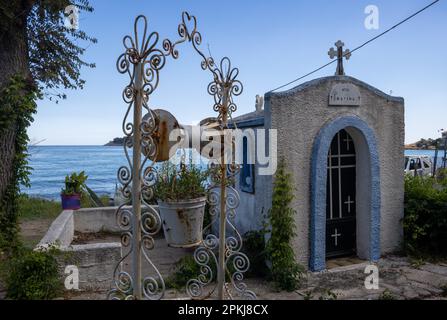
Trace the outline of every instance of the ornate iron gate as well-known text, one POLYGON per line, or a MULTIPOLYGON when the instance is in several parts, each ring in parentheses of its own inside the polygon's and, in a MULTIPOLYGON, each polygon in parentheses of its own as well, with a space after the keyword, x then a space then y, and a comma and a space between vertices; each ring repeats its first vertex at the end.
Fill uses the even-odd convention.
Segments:
MULTIPOLYGON (((219 114, 214 123, 221 132, 221 146, 224 147, 225 135, 229 134, 228 123, 237 107, 233 100, 233 96, 241 95, 243 88, 242 84, 237 78, 239 70, 232 67, 229 59, 225 56, 217 66, 212 57, 208 57, 199 50, 203 38, 197 30, 197 21, 195 17, 183 11, 182 20, 178 27, 179 40, 172 42, 167 39, 163 40, 161 48, 157 48, 159 37, 158 32, 147 33, 147 18, 139 15, 134 22, 134 36, 125 36, 123 40, 126 51, 118 58, 117 68, 120 73, 128 74, 130 81, 123 91, 123 100, 128 106, 123 121, 122 128, 125 136, 124 143, 124 150, 128 164, 118 169, 118 178, 123 196, 127 201, 116 210, 117 222, 123 232, 121 237, 122 257, 115 270, 113 287, 108 294, 110 299, 160 299, 164 297, 165 287, 163 277, 150 259, 150 251, 155 245, 154 236, 161 230, 161 220, 157 210, 153 207, 154 189, 157 179, 157 174, 154 167, 160 145, 159 136, 159 120, 149 105, 149 98, 158 86, 160 70, 164 67, 168 57, 176 59, 180 56, 176 46, 184 42, 189 42, 202 59, 200 68, 210 71, 214 79, 208 86, 208 93, 214 97, 213 109, 219 114), (143 265, 153 270, 152 275, 142 276, 143 265), (143 35, 140 39, 139 27, 141 22, 143 35), (143 120, 143 109, 147 113, 143 120), (133 119, 129 119, 133 110, 133 119)), ((235 292, 241 298, 255 299, 256 295, 243 283, 243 273, 249 269, 249 258, 240 251, 242 247, 242 237, 231 222, 239 202, 238 191, 231 186, 232 179, 240 170, 233 157, 231 164, 226 164, 224 160, 225 152, 221 152, 222 156, 220 163, 211 163, 214 172, 208 198, 212 222, 204 228, 204 239, 194 254, 195 261, 200 265, 201 274, 187 283, 187 291, 191 298, 196 299, 208 298, 217 290, 217 299, 232 297, 235 292), (217 284, 205 293, 204 288, 214 280, 212 264, 217 265, 217 284), (230 263, 234 272, 229 277, 233 292, 225 281, 225 277, 230 263), (214 222, 219 223, 219 236, 209 232, 214 222), (227 229, 232 231, 227 237, 227 229)))
POLYGON ((332 257, 353 254, 356 248, 356 156, 355 147, 352 138, 345 130, 340 130, 336 135, 332 141, 328 157, 327 194, 326 209, 327 213, 326 232, 326 257, 332 257))

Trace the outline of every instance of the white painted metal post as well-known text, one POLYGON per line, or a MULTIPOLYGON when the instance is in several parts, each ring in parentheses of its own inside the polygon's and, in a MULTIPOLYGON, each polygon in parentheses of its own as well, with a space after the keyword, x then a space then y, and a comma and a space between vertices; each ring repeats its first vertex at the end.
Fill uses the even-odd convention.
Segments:
POLYGON ((135 91, 133 130, 133 156, 132 179, 132 196, 133 218, 133 254, 132 258, 133 262, 132 268, 134 284, 133 285, 133 294, 136 299, 141 300, 142 296, 141 281, 141 178, 140 174, 141 158, 141 132, 142 110, 142 100, 143 94, 142 90, 143 74, 143 63, 139 63, 134 65, 135 71, 134 75, 135 91))

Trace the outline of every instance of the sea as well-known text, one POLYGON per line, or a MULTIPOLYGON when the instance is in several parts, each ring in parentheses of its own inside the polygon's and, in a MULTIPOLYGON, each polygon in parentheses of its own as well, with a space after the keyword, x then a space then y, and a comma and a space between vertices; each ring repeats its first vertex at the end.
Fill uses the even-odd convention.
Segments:
MULTIPOLYGON (((22 187, 21 191, 31 196, 56 200, 60 198, 60 191, 64 184, 65 175, 75 172, 85 171, 88 176, 87 185, 93 190, 100 195, 108 195, 113 196, 117 182, 117 172, 120 167, 127 164, 123 149, 123 147, 101 146, 37 146, 29 146, 29 164, 33 169, 30 177, 31 187, 29 188, 22 187)), ((405 155, 427 155, 434 158, 435 150, 407 150, 405 155)), ((443 154, 439 151, 438 160, 442 158, 443 154)))

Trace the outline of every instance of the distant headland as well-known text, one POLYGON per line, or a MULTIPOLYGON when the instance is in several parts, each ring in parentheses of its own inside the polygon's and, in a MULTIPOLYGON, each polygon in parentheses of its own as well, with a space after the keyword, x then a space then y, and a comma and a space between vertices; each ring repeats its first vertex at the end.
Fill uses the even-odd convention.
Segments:
POLYGON ((410 150, 434 150, 436 149, 436 145, 440 146, 444 143, 443 142, 441 138, 435 139, 423 139, 423 138, 418 141, 417 142, 405 145, 405 149, 410 150))
POLYGON ((117 137, 115 138, 104 145, 105 146, 123 146, 124 142, 124 138, 117 137))

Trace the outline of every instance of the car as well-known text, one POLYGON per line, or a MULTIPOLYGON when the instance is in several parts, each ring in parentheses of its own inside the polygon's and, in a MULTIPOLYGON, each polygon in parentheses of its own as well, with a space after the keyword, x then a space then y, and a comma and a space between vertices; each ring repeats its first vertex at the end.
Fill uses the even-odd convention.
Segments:
POLYGON ((405 174, 412 175, 417 176, 415 175, 424 176, 431 176, 432 174, 433 169, 433 165, 432 161, 430 157, 425 155, 407 155, 409 156, 405 156, 405 166, 404 168, 405 174))

